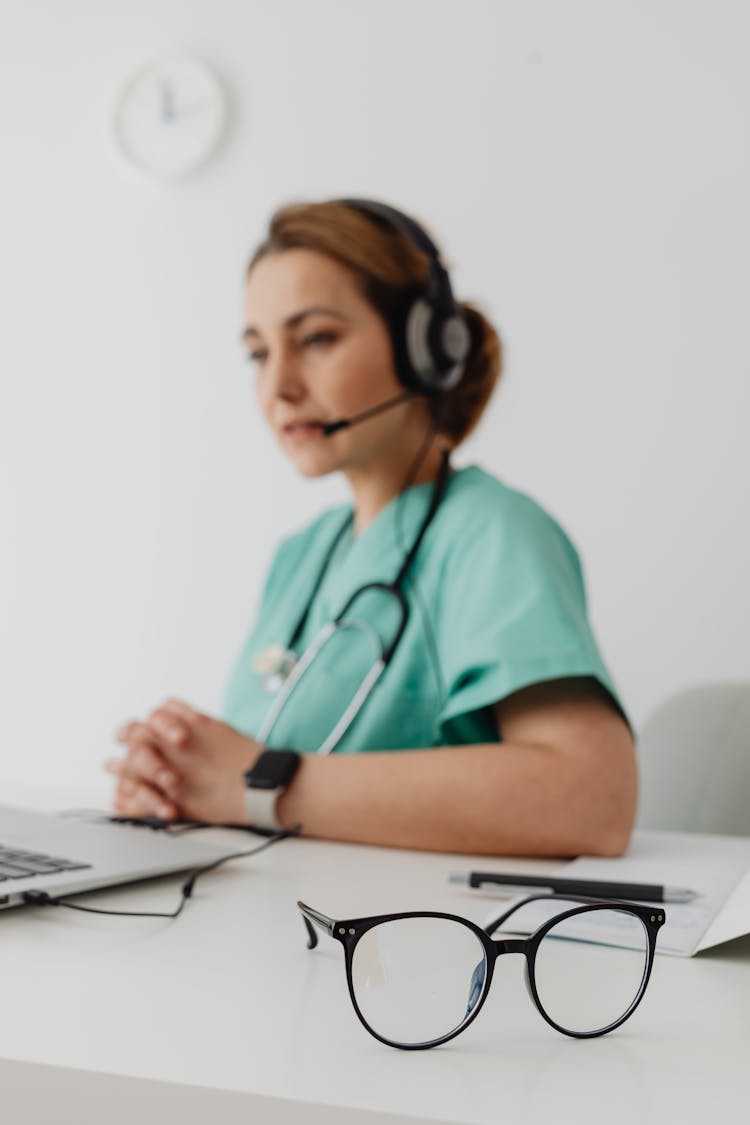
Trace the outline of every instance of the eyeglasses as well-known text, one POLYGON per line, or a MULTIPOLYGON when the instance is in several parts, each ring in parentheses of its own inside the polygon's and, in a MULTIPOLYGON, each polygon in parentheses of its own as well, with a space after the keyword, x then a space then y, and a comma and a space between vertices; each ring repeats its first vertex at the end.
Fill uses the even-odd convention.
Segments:
MULTIPOLYGON (((460 915, 419 911, 337 921, 298 901, 309 936, 308 949, 316 948, 316 926, 343 945, 348 988, 356 1014, 368 1032, 385 1044, 404 1049, 426 1049, 446 1042, 462 1032, 476 1017, 488 994, 497 957, 508 952, 525 955, 528 992, 542 1017, 559 1032, 578 1038, 598 1037, 615 1029, 631 1016, 643 997, 653 964, 657 934, 665 919, 662 907, 545 894, 532 896, 517 903, 483 929, 460 915), (525 937, 492 938, 511 916, 524 907, 547 918, 525 937), (614 963, 609 943, 621 946, 614 963), (581 904, 561 911, 560 901, 581 904)), ((525 931, 505 928, 516 935, 525 931)))

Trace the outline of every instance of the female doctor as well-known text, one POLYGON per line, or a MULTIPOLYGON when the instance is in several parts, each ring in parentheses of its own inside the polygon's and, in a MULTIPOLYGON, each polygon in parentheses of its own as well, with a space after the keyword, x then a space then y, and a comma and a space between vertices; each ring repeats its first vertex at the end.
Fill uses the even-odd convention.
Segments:
POLYGON ((636 803, 636 765, 631 733, 589 627, 579 558, 562 529, 534 501, 475 466, 454 470, 448 457, 478 421, 501 371, 501 347, 494 329, 474 307, 455 302, 439 253, 421 226, 400 212, 371 200, 341 200, 290 206, 277 212, 247 271, 244 338, 255 372, 257 401, 283 452, 305 478, 341 472, 349 483, 351 503, 326 512, 282 543, 273 560, 253 628, 231 676, 223 720, 173 698, 117 731, 126 753, 106 765, 117 778, 115 806, 120 813, 272 827, 300 823, 304 835, 336 840, 453 852, 533 855, 620 854, 628 844, 636 803))

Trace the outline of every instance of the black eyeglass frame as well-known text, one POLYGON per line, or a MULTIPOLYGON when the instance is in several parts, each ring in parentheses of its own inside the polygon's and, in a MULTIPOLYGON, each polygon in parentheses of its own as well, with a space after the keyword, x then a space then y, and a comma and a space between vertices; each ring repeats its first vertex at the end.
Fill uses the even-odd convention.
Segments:
POLYGON ((560 896, 548 893, 529 896, 514 905, 484 928, 466 918, 450 913, 425 911, 405 912, 342 920, 335 920, 299 901, 297 905, 301 911, 308 935, 308 949, 314 949, 318 945, 317 926, 344 947, 347 982, 351 1001, 359 1020, 371 1035, 386 1045, 405 1050, 427 1049, 448 1042, 464 1031, 474 1020, 483 1006, 490 989, 497 958, 506 953, 523 953, 526 963, 526 986, 532 1000, 543 1019, 558 1032, 573 1038, 585 1039, 599 1037, 613 1031, 630 1017, 643 998, 652 970, 658 932, 666 918, 661 904, 648 906, 630 902, 589 898, 571 895, 560 896), (485 950, 486 972, 481 994, 470 1012, 457 1027, 441 1037, 419 1043, 406 1044, 383 1037, 369 1025, 357 1004, 352 977, 353 953, 359 941, 369 930, 383 923, 414 918, 432 918, 453 921, 471 930, 485 950), (603 1028, 588 1032, 579 1032, 563 1027, 550 1017, 543 1007, 536 987, 535 970, 536 955, 542 941, 548 932, 562 921, 580 914, 607 909, 628 913, 642 921, 647 937, 646 963, 639 988, 631 1004, 619 1018, 603 1028), (527 937, 493 939, 491 935, 518 910, 529 903, 544 900, 575 902, 581 904, 553 916, 527 937))

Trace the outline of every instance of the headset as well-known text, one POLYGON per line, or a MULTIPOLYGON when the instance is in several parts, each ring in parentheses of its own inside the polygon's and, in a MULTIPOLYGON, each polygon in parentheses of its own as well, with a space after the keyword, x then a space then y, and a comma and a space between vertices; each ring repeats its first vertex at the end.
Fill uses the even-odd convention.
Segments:
POLYGON ((442 263, 439 250, 423 228, 414 220, 394 207, 369 199, 347 198, 336 201, 363 213, 401 233, 428 258, 428 282, 388 323, 392 342, 396 371, 400 380, 409 391, 424 395, 439 394, 456 386, 462 378, 471 344, 469 327, 454 298, 448 274, 442 263))

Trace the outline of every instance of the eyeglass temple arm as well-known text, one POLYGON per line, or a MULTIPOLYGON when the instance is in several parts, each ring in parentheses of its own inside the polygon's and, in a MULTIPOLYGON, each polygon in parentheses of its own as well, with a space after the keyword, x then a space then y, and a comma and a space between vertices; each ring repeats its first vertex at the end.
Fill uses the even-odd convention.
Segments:
POLYGON ((494 919, 484 927, 484 931, 490 938, 498 930, 503 923, 522 907, 533 901, 544 900, 554 897, 548 892, 527 896, 513 905, 506 911, 498 917, 494 919))
POLYGON ((298 900, 297 905, 302 914, 304 923, 308 933, 308 949, 314 949, 318 943, 318 937, 316 931, 311 923, 313 923, 329 935, 333 936, 335 924, 335 920, 308 906, 302 902, 298 900))
MULTIPOLYGON (((582 896, 570 894, 553 894, 546 892, 527 896, 514 904, 505 912, 484 927, 484 932, 491 937, 501 925, 519 909, 531 902, 543 900, 561 900, 565 902, 577 902, 582 904, 597 903, 603 900, 590 896, 582 896)), ((605 900, 609 902, 613 900, 605 900)))

